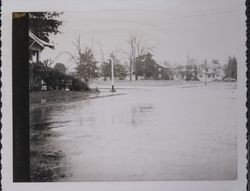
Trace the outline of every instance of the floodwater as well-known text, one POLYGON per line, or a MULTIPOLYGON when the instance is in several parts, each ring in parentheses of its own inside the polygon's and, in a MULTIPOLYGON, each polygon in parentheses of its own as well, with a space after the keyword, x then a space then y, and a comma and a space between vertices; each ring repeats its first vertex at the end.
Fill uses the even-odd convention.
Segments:
POLYGON ((67 103, 36 107, 31 106, 30 119, 31 181, 128 181, 171 180, 232 180, 237 178, 237 146, 236 123, 236 91, 235 84, 227 83, 219 83, 206 86, 200 84, 191 86, 151 87, 124 88, 120 87, 114 95, 103 89, 105 95, 111 95, 97 98, 67 103))

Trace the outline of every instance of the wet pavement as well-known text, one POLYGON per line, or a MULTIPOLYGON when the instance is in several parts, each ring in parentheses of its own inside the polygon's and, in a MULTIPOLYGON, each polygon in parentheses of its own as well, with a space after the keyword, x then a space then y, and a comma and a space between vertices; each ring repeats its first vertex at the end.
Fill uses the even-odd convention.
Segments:
POLYGON ((127 87, 123 86, 117 87, 117 92, 112 93, 105 87, 100 87, 101 93, 97 96, 85 100, 38 107, 30 107, 30 123, 31 181, 110 181, 173 180, 231 180, 237 178, 237 164, 236 107, 236 91, 235 84, 227 83, 218 83, 205 86, 201 84, 189 86, 127 87))

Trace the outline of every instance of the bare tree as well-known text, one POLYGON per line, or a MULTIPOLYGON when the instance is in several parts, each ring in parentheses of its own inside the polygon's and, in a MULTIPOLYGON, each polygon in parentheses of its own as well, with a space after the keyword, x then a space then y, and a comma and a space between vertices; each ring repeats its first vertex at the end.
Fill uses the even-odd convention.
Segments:
POLYGON ((132 76, 133 72, 135 72, 136 78, 136 80, 138 80, 138 76, 136 74, 137 69, 136 66, 136 61, 137 57, 144 55, 142 54, 147 54, 152 48, 149 47, 146 41, 143 40, 141 36, 139 37, 135 36, 137 35, 132 34, 129 38, 128 42, 130 51, 129 52, 128 54, 129 58, 129 72, 130 80, 132 80, 132 76))
POLYGON ((76 48, 78 54, 80 55, 81 53, 81 39, 80 34, 77 39, 74 41, 73 40, 73 44, 76 48))
POLYGON ((101 67, 101 75, 104 77, 104 81, 106 81, 107 77, 107 73, 106 68, 107 62, 106 64, 105 59, 103 51, 101 44, 99 44, 99 46, 102 58, 101 67))
POLYGON ((49 73, 49 72, 51 68, 50 69, 51 65, 55 62, 50 58, 45 60, 42 62, 43 71, 45 76, 48 77, 49 73))
POLYGON ((51 58, 44 60, 42 63, 45 68, 49 68, 54 62, 51 58))
POLYGON ((81 80, 85 80, 86 82, 98 76, 97 69, 97 65, 96 67, 97 62, 94 57, 93 51, 92 48, 86 47, 82 50, 80 36, 79 36, 75 42, 73 42, 77 50, 78 54, 77 59, 75 60, 77 65, 76 69, 78 75, 81 80))
POLYGON ((193 73, 193 78, 194 80, 198 80, 198 76, 199 70, 200 69, 197 63, 197 60, 193 58, 192 57, 189 61, 189 63, 191 66, 193 73))

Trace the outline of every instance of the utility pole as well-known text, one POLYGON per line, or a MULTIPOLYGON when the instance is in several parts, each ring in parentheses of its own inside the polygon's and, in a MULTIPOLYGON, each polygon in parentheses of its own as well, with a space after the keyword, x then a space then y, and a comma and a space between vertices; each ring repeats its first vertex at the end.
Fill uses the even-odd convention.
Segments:
POLYGON ((111 77, 112 83, 112 87, 111 91, 114 92, 115 92, 114 85, 114 64, 112 56, 111 58, 111 77))

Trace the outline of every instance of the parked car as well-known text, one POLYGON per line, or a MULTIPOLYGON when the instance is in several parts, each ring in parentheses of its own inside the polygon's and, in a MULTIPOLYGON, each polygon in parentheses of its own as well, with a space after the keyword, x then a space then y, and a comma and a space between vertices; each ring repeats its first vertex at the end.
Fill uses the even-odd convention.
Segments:
POLYGON ((226 78, 222 81, 227 82, 235 82, 237 80, 233 78, 226 78))

